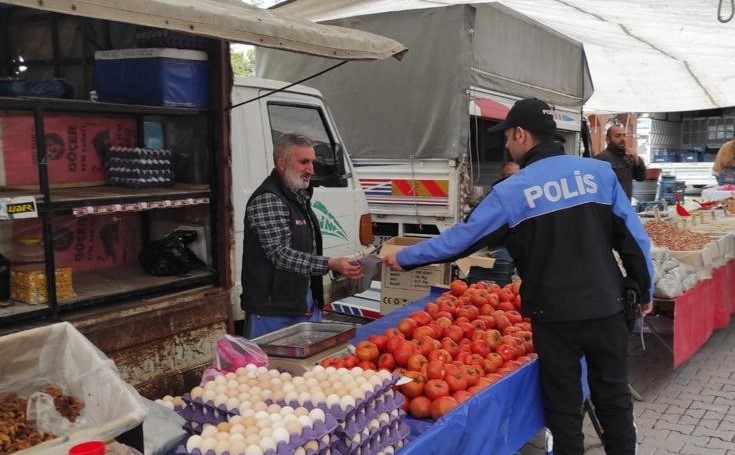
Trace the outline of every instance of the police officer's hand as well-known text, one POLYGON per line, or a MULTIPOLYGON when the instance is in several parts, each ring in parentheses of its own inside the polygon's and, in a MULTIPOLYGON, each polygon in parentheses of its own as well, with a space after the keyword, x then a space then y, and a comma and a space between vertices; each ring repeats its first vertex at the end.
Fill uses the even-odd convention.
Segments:
POLYGON ((639 309, 640 313, 641 316, 644 317, 650 313, 652 311, 653 305, 652 301, 647 302, 649 303, 641 304, 639 309))
POLYGON ((392 270, 397 271, 401 271, 403 270, 400 264, 397 259, 396 253, 391 253, 386 255, 383 259, 383 263, 391 268, 392 270))
POLYGON ((344 257, 339 257, 337 258, 329 258, 328 262, 328 266, 330 270, 336 271, 349 278, 354 279, 362 277, 364 273, 363 265, 355 260, 344 257))

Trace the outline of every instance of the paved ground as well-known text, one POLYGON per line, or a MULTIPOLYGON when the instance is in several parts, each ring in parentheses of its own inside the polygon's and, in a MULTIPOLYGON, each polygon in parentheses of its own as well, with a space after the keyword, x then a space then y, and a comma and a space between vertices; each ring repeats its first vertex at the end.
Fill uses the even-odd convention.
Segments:
MULTIPOLYGON (((715 332, 705 346, 689 361, 675 370, 672 369, 672 355, 652 333, 644 334, 647 351, 641 352, 639 340, 631 339, 630 348, 631 383, 643 400, 635 402, 635 412, 640 438, 638 454, 643 455, 716 455, 735 454, 735 319, 729 326, 715 332)), ((585 439, 586 453, 592 455, 605 454, 589 420, 585 418, 585 439)), ((543 434, 539 434, 518 453, 522 455, 544 455, 543 434)), ((670 342, 670 336, 664 335, 663 339, 670 342)))

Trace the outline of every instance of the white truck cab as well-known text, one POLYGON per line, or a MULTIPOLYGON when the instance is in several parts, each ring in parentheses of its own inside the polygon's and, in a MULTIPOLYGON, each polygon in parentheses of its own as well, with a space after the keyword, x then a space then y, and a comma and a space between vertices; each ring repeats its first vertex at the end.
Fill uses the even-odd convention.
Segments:
MULTIPOLYGON (((345 151, 341 137, 319 91, 305 86, 296 85, 256 100, 253 99, 288 86, 283 82, 251 77, 236 77, 233 89, 231 118, 232 144, 232 182, 235 235, 234 263, 233 312, 235 321, 243 319, 244 313, 240 307, 242 257, 245 208, 252 193, 273 170, 273 144, 283 132, 300 132, 314 140, 317 159, 312 184, 314 188, 312 207, 319 221, 323 239, 324 256, 358 256, 372 248, 372 227, 366 197, 356 177, 349 157, 345 151), (252 100, 242 106, 237 104, 252 100)), ((365 280, 350 280, 329 274, 324 276, 325 302, 363 291, 369 284, 369 277, 365 280)))

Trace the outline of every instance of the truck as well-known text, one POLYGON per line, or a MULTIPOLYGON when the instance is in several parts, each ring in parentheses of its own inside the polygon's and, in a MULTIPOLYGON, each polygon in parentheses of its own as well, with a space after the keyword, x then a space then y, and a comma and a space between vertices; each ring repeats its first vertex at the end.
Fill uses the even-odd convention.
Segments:
MULTIPOLYGON (((338 121, 373 216, 376 243, 393 236, 435 236, 463 218, 497 178, 499 169, 510 157, 505 148, 502 133, 488 134, 488 128, 503 120, 512 104, 520 98, 538 97, 552 104, 560 135, 568 153, 579 154, 583 103, 592 95, 592 84, 582 44, 498 3, 455 5, 403 11, 395 11, 331 20, 323 23, 346 26, 387 36, 405 43, 410 50, 400 62, 387 61, 366 63, 353 62, 303 82, 323 92, 338 121)), ((258 48, 255 68, 258 76, 287 81, 299 81, 323 71, 330 63, 324 59, 258 48)))
MULTIPOLYGON (((241 322, 245 316, 239 305, 242 288, 239 280, 242 263, 245 207, 249 198, 273 168, 273 145, 280 135, 287 132, 301 132, 314 140, 317 159, 314 167, 312 207, 319 221, 323 242, 324 255, 332 257, 347 256, 359 257, 372 249, 372 225, 366 197, 361 187, 348 154, 344 150, 343 141, 319 90, 301 85, 290 85, 284 82, 251 77, 237 76, 234 81, 232 96, 232 106, 252 100, 231 110, 232 182, 234 221, 234 239, 235 281, 232 293, 234 319, 241 322)), ((325 303, 328 308, 332 301, 367 290, 370 282, 369 272, 364 279, 354 280, 330 274, 324 276, 325 303)))
POLYGON ((9 0, 0 3, 0 164, 0 254, 10 259, 11 286, 20 297, 1 302, 0 336, 61 321, 70 323, 116 364, 122 378, 149 399, 184 392, 200 382, 202 371, 213 363, 216 340, 234 331, 240 291, 232 289, 239 280, 243 211, 249 193, 269 174, 274 136, 293 128, 315 136, 319 158, 315 206, 330 254, 359 254, 369 229, 359 239, 359 225, 370 227, 365 201, 330 114, 315 90, 297 86, 281 93, 272 93, 286 84, 261 80, 233 79, 229 45, 235 41, 346 60, 385 58, 405 49, 396 41, 354 30, 327 27, 228 0, 148 1, 143 9, 134 3, 91 0, 80 3, 9 0), (203 262, 174 275, 148 273, 138 260, 140 251, 150 251, 160 237, 180 228, 196 232, 196 241, 187 231, 188 248, 203 262), (112 158, 128 160, 120 167, 137 186, 121 187, 108 180, 112 158), (8 214, 8 201, 23 200, 31 210, 8 214), (118 67, 102 78, 101 64, 118 67), (116 98, 122 94, 147 97, 139 101, 116 98), (158 180, 139 180, 144 171, 158 180), (236 106, 262 94, 267 97, 236 106), (160 186, 160 174, 169 180, 160 186))

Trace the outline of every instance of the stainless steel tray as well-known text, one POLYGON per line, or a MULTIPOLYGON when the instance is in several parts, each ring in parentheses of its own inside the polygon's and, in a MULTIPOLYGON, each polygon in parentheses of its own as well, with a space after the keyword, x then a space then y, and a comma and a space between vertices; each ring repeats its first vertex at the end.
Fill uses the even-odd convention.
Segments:
POLYGON ((270 356, 297 358, 306 358, 330 348, 346 342, 355 336, 357 324, 325 322, 302 322, 261 336, 252 340, 257 344, 270 356))

